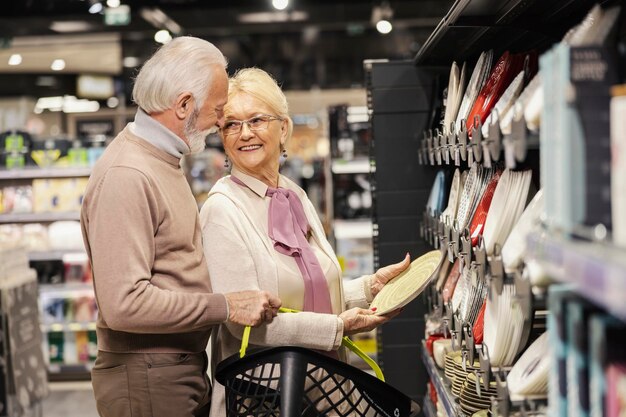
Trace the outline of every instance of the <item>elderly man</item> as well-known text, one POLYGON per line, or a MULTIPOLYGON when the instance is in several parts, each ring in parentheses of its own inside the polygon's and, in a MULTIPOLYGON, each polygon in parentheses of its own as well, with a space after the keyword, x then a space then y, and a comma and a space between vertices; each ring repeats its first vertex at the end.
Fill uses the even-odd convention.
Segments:
POLYGON ((85 194, 81 216, 83 235, 93 270, 94 286, 99 312, 97 324, 98 356, 91 375, 99 414, 104 417, 147 416, 207 416, 210 404, 210 384, 206 375, 207 360, 205 349, 213 326, 229 321, 243 325, 258 325, 272 320, 281 304, 278 298, 264 291, 246 291, 213 295, 203 252, 197 205, 179 165, 182 155, 204 149, 205 136, 222 125, 228 86, 225 58, 213 44, 197 38, 181 37, 162 47, 143 66, 134 85, 133 98, 139 107, 135 119, 112 142, 94 168, 85 194))

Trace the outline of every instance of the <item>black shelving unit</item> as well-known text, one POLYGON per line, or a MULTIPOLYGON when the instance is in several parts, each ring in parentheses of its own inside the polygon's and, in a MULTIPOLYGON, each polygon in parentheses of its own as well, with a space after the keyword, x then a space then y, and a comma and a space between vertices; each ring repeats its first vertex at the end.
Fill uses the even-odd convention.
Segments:
MULTIPOLYGON (((419 225, 423 208, 427 202, 435 171, 418 163, 419 134, 431 123, 433 105, 442 84, 441 80, 448 68, 417 68, 412 61, 386 62, 365 62, 368 105, 371 116, 372 137, 370 156, 377 169, 372 174, 373 214, 374 236, 373 243, 375 268, 400 261, 408 251, 413 259, 429 250, 425 243, 419 236, 419 225)), ((425 326, 424 319, 425 307, 420 301, 408 304, 401 315, 379 329, 377 340, 379 345, 378 359, 384 370, 387 381, 421 404, 427 375, 418 355, 425 326)))
POLYGON ((493 49, 498 57, 504 50, 522 51, 536 48, 542 50, 559 41, 572 24, 579 22, 594 4, 608 1, 576 0, 457 0, 415 56, 415 62, 419 65, 431 65, 436 64, 449 65, 454 60, 460 61, 476 59, 482 50, 493 49))

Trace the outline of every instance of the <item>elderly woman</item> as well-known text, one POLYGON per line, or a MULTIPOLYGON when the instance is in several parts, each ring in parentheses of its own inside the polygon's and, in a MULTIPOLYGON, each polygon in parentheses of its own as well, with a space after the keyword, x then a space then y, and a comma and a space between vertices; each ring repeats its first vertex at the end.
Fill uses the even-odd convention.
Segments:
MULTIPOLYGON (((408 254, 402 262, 379 269, 376 273, 342 284, 341 271, 334 252, 326 237, 313 205, 300 187, 279 173, 279 160, 292 133, 293 123, 289 116, 286 98, 272 77, 262 70, 251 68, 238 71, 230 80, 228 102, 224 109, 225 119, 221 132, 226 155, 232 166, 231 174, 214 185, 200 214, 206 258, 213 290, 222 293, 245 290, 265 290, 278 295, 285 307, 302 311, 296 314, 280 314, 269 324, 251 330, 250 347, 292 345, 324 351, 345 360, 345 352, 337 352, 343 336, 371 330, 388 320, 398 312, 385 316, 376 316, 368 307, 373 298, 387 282, 408 267, 410 263, 408 254)), ((227 323, 220 326, 213 359, 220 361, 238 351, 243 331, 243 326, 227 323)), ((215 381, 211 416, 225 415, 223 387, 215 381)))

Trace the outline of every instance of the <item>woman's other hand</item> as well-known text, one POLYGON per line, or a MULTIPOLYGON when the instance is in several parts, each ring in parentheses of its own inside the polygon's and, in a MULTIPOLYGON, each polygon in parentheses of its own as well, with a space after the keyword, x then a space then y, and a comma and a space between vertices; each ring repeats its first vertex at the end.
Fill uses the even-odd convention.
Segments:
POLYGON ((370 331, 394 317, 402 311, 399 309, 384 315, 377 316, 374 311, 360 308, 354 308, 341 313, 339 316, 342 320, 344 324, 344 336, 370 331))
POLYGON ((372 297, 375 297, 388 282, 395 277, 408 268, 411 262, 409 253, 407 253, 405 257, 401 262, 385 266, 377 270, 375 274, 371 276, 370 283, 370 289, 372 297))

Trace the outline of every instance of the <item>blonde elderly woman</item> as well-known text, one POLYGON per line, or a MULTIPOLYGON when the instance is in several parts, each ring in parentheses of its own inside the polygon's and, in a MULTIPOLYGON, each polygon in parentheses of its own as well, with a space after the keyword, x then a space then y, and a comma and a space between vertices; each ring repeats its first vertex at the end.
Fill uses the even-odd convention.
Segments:
MULTIPOLYGON (((379 269, 376 273, 342 284, 341 271, 334 252, 326 237, 315 209, 304 191, 293 182, 279 173, 279 160, 293 129, 285 96, 272 77, 261 69, 250 68, 238 71, 229 81, 228 102, 224 108, 225 118, 221 133, 226 155, 232 166, 231 174, 217 182, 210 192, 200 214, 206 258, 213 291, 224 293, 245 290, 264 290, 279 295, 284 307, 303 311, 296 314, 280 314, 269 324, 251 330, 250 347, 290 345, 319 350, 343 359, 345 354, 338 351, 343 336, 372 330, 395 315, 377 316, 368 307, 372 299, 388 281, 410 265, 408 253, 402 262, 379 269)), ((239 350, 243 329, 241 325, 227 323, 220 326, 213 358, 218 362, 239 350)), ((224 389, 215 381, 211 411, 212 417, 225 415, 224 389)))

